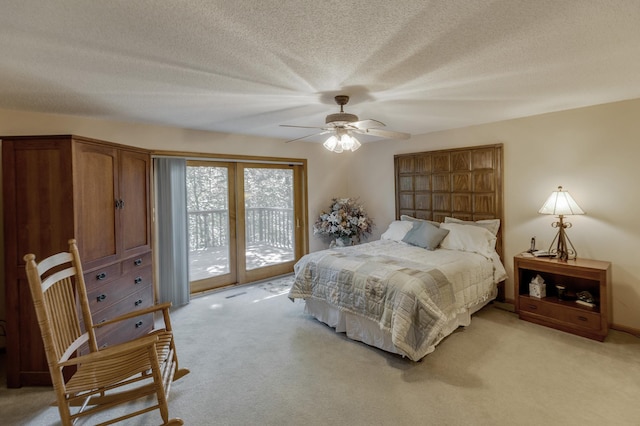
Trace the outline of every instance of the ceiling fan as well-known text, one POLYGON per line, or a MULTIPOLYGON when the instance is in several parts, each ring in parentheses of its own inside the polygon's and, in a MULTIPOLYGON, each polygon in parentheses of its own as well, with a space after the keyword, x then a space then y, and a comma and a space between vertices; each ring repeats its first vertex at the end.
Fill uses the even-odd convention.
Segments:
POLYGON ((280 125, 284 127, 306 128, 313 129, 318 129, 321 131, 288 141, 286 142, 292 142, 319 135, 332 134, 323 145, 327 149, 334 152, 341 152, 344 150, 349 150, 354 151, 361 146, 360 142, 355 138, 355 134, 369 135, 386 138, 399 139, 408 139, 411 135, 407 133, 379 129, 386 126, 382 122, 371 119, 359 120, 358 116, 354 114, 344 112, 343 107, 349 102, 349 96, 343 95, 334 96, 335 101, 340 107, 340 112, 327 115, 324 127, 303 126, 291 125, 280 125))

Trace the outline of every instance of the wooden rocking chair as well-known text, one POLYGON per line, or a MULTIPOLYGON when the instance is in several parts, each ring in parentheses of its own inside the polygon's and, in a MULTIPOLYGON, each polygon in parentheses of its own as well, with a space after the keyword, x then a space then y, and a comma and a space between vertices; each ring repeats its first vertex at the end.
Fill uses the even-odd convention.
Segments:
POLYGON ((163 304, 136 311, 93 326, 82 269, 76 242, 72 238, 69 242, 70 251, 53 255, 36 264, 34 254, 25 254, 26 272, 41 333, 61 419, 63 425, 71 425, 82 416, 89 416, 118 405, 146 397, 147 401, 141 409, 138 404, 135 411, 106 421, 100 424, 112 424, 159 408, 164 425, 184 424, 180 418, 169 419, 167 400, 171 383, 190 372, 186 369, 179 369, 169 317, 169 304, 163 304), (98 350, 94 329, 125 319, 161 310, 163 316, 164 328, 154 330, 147 336, 128 342, 98 350), (90 353, 76 357, 77 351, 87 343, 90 353), (81 324, 80 315, 84 324, 84 331, 81 324), (63 376, 63 369, 68 379, 63 376))

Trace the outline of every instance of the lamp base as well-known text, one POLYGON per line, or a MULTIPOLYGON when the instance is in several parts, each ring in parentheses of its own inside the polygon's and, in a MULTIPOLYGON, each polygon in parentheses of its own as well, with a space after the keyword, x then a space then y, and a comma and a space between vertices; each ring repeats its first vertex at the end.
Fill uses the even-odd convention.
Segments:
POLYGON ((552 227, 558 227, 558 232, 551 243, 549 250, 550 253, 555 254, 560 261, 566 261, 570 259, 575 259, 577 256, 577 252, 566 233, 564 229, 572 227, 573 224, 563 221, 563 216, 559 215, 559 221, 552 224, 552 227), (553 247, 557 240, 557 247, 553 247))

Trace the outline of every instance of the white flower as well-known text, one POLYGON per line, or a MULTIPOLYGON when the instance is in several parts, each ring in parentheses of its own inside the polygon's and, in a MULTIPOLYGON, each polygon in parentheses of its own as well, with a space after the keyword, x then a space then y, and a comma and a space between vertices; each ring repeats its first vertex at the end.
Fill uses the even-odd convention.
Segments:
POLYGON ((346 198, 338 199, 337 198, 332 200, 330 212, 322 212, 319 216, 314 225, 314 235, 319 235, 329 237, 336 239, 342 237, 349 237, 354 238, 358 241, 370 233, 373 227, 373 223, 372 219, 368 217, 363 207, 357 201, 357 199, 346 198))

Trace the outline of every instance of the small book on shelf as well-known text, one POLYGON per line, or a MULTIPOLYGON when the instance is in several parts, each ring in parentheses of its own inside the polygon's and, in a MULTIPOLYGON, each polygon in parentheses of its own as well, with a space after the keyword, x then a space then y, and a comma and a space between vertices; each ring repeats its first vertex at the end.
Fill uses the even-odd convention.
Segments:
POLYGON ((579 300, 579 299, 574 302, 582 306, 590 307, 592 308, 596 306, 595 303, 589 302, 583 300, 579 300))

